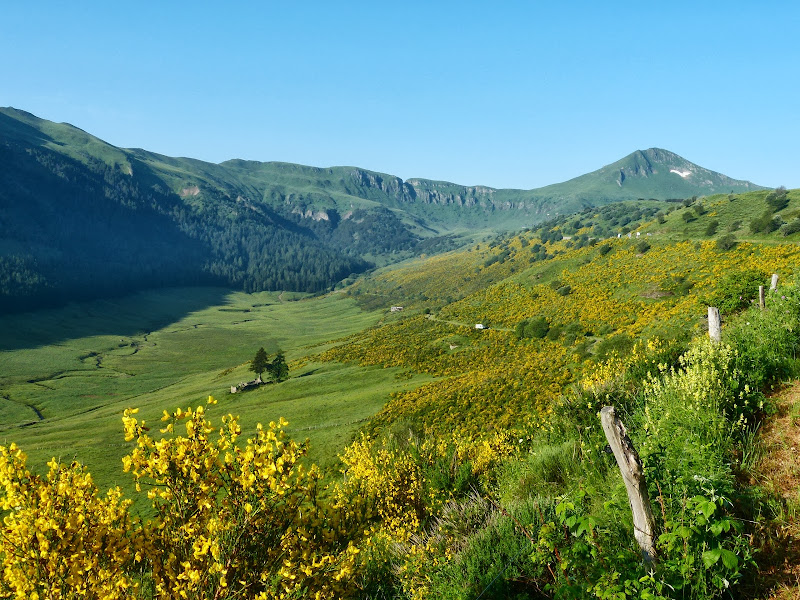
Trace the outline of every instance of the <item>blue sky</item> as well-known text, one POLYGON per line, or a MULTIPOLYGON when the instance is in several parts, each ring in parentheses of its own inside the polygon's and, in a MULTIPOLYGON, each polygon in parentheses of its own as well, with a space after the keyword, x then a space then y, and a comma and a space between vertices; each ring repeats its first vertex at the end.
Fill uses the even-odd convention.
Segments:
POLYGON ((422 177, 498 187, 532 188, 562 181, 596 169, 639 149, 662 146, 710 169, 768 186, 800 187, 800 43, 800 2, 563 2, 229 2, 23 2, 7 0, 0 23, 0 105, 19 107, 49 120, 69 122, 113 144, 217 162, 232 158, 287 161, 318 166, 355 165, 408 178, 422 177))

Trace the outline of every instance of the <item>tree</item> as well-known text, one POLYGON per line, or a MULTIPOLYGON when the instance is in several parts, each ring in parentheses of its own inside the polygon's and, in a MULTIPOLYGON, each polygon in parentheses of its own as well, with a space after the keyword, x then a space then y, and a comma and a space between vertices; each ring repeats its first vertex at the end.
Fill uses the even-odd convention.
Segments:
POLYGON ((545 337, 550 329, 550 326, 547 320, 544 316, 538 316, 524 320, 516 325, 515 332, 518 339, 529 338, 540 339, 545 337))
POLYGON ((270 364, 265 349, 263 347, 259 348, 251 362, 250 369, 252 371, 257 375, 260 380, 263 371, 269 371, 270 364))
POLYGON ((266 369, 271 380, 275 382, 280 382, 285 380, 288 378, 289 370, 288 366, 286 362, 284 354, 280 349, 273 360, 268 364, 266 369))
POLYGON ((716 244, 717 249, 723 251, 727 251, 733 249, 737 244, 736 237, 729 233, 717 239, 716 244))
POLYGON ((788 190, 782 186, 767 195, 766 201, 772 212, 777 212, 787 207, 789 203, 788 190))

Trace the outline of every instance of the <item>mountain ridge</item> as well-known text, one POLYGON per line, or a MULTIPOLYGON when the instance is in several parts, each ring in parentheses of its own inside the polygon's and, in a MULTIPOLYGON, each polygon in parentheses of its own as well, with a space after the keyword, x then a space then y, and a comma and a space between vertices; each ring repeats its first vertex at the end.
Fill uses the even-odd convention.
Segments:
POLYGON ((316 167, 283 162, 263 162, 240 159, 211 163, 187 157, 170 157, 142 149, 118 148, 70 124, 53 123, 16 108, 0 109, 0 306, 29 306, 29 299, 48 295, 54 302, 163 285, 220 284, 252 291, 275 289, 318 292, 371 267, 419 255, 447 251, 482 234, 523 229, 558 215, 624 200, 681 198, 723 191, 729 193, 761 188, 700 167, 661 148, 639 151, 589 174, 533 190, 504 189, 419 178, 407 179, 354 166, 316 167))
MULTIPOLYGON (((231 158, 216 164, 189 157, 172 157, 137 148, 119 148, 111 145, 70 123, 55 123, 41 119, 26 111, 10 107, 0 108, 0 114, 12 113, 23 117, 23 121, 34 127, 42 123, 71 128, 109 148, 126 153, 146 153, 163 161, 167 160, 190 161, 196 164, 213 165, 224 169, 230 167, 240 169, 244 166, 261 170, 266 166, 322 175, 342 171, 350 171, 368 175, 367 179, 383 191, 392 192, 402 190, 406 184, 418 193, 437 188, 463 190, 467 195, 520 194, 532 198, 554 195, 554 191, 559 190, 558 196, 567 199, 580 193, 572 190, 576 183, 583 182, 588 178, 598 176, 607 177, 610 171, 618 171, 622 177, 615 177, 618 187, 622 187, 626 180, 640 175, 640 157, 646 163, 648 174, 659 175, 653 164, 664 164, 690 168, 693 175, 697 173, 707 177, 696 185, 708 188, 708 194, 724 192, 719 186, 734 186, 729 192, 735 193, 767 188, 745 180, 739 180, 710 170, 691 162, 675 153, 665 149, 654 147, 644 150, 637 150, 618 160, 591 172, 563 181, 536 188, 526 189, 493 187, 480 184, 466 185, 447 181, 416 177, 411 177, 405 180, 392 174, 375 171, 352 165, 339 165, 322 167, 277 161, 258 161, 249 159, 231 158), (381 185, 384 180, 392 182, 390 186, 381 185)), ((652 197, 656 199, 667 199, 656 192, 652 197)), ((629 196, 621 199, 636 199, 629 196)), ((438 196, 447 196, 440 192, 438 196)))

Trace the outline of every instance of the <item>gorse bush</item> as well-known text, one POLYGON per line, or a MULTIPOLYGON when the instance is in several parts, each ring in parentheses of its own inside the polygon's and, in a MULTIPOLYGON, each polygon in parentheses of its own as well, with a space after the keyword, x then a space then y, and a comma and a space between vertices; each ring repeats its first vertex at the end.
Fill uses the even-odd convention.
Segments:
POLYGON ((524 320, 516 325, 515 332, 518 339, 528 338, 540 339, 545 337, 551 329, 546 317, 539 316, 524 320))
POLYGON ((122 500, 118 488, 100 497, 88 473, 78 465, 62 466, 54 460, 45 479, 31 474, 25 467, 25 457, 16 446, 0 447, 1 507, 8 512, 0 538, 0 562, 4 572, 0 587, 4 598, 116 598, 149 597, 149 586, 139 586, 143 573, 157 598, 339 598, 350 594, 360 554, 354 537, 363 538, 364 515, 353 513, 360 505, 345 505, 336 500, 323 502, 318 495, 319 473, 315 467, 306 469, 301 462, 307 448, 284 437, 285 421, 262 428, 243 445, 236 443, 241 433, 236 417, 226 416, 219 430, 211 425, 202 406, 164 414, 163 439, 152 439, 144 422, 135 419, 136 410, 126 410, 123 418, 126 440, 136 444, 124 460, 124 469, 132 474, 138 491, 145 490, 155 516, 144 522, 129 518, 130 500, 122 500))
POLYGON ((147 541, 146 551, 158 597, 175 595, 199 598, 248 596, 262 598, 296 594, 301 589, 312 589, 321 597, 335 597, 347 590, 340 582, 352 569, 358 549, 347 543, 347 521, 336 507, 319 503, 317 495, 318 471, 314 466, 307 470, 300 461, 306 452, 305 446, 286 439, 282 429, 286 422, 272 423, 266 429, 258 425, 256 435, 242 447, 236 443, 241 433, 237 418, 227 415, 219 431, 206 419, 203 405, 163 416, 163 433, 174 434, 180 424, 186 433, 154 441, 130 410, 123 417, 126 441, 136 441, 135 449, 123 460, 124 470, 133 474, 137 490, 146 485, 156 517, 144 524, 142 533, 147 541))
MULTIPOLYGON (((763 523, 758 499, 747 495, 734 473, 742 444, 763 412, 765 387, 797 373, 796 353, 800 342, 800 292, 786 286, 769 295, 765 311, 751 305, 726 320, 722 342, 673 336, 643 338, 630 323, 614 336, 592 312, 559 315, 559 338, 517 341, 511 332, 462 330, 469 351, 449 353, 441 342, 453 333, 448 324, 415 317, 351 338, 334 352, 351 352, 366 363, 427 368, 437 381, 394 398, 371 424, 374 435, 361 435, 341 453, 342 477, 324 488, 318 468, 306 464, 307 445, 287 438, 283 420, 258 428, 245 440, 238 419, 229 414, 215 427, 208 416, 216 402, 163 414, 159 437, 130 409, 123 416, 124 435, 131 447, 122 464, 152 508, 149 520, 133 519, 119 489, 100 495, 84 467, 51 462, 46 476, 30 472, 18 447, 0 447, 0 505, 5 514, 0 537, 0 598, 406 598, 680 598, 704 600, 729 596, 753 570, 753 540, 763 523), (645 563, 636 544, 624 484, 607 446, 597 413, 606 404, 615 404, 641 457, 656 521, 656 563, 645 563), (567 371, 567 356, 576 354, 561 339, 593 330, 607 334, 605 351, 567 371)), ((542 307, 560 296, 545 284, 534 295, 518 285, 504 285, 487 292, 486 299, 508 309, 498 321, 519 323, 519 305, 542 307)), ((624 260, 627 269, 642 268, 628 248, 602 259, 624 260)), ((751 275, 746 274, 731 280, 728 294, 751 275)), ((564 273, 563 285, 580 281, 571 273, 564 273)), ((718 255, 708 243, 696 252, 718 255)), ((465 299, 461 311, 479 310, 465 299)), ((664 282, 666 274, 657 272, 652 283, 664 282)))
POLYGON ((131 500, 123 500, 119 488, 111 490, 104 496, 100 495, 86 469, 77 464, 63 465, 54 460, 48 464, 49 470, 45 477, 31 473, 26 466, 26 455, 13 444, 0 448, 0 506, 5 516, 0 541, 0 564, 3 574, 0 578, 0 598, 67 598, 78 597, 124 599, 137 590, 136 570, 145 560, 146 541, 139 526, 130 519, 128 512, 131 500))

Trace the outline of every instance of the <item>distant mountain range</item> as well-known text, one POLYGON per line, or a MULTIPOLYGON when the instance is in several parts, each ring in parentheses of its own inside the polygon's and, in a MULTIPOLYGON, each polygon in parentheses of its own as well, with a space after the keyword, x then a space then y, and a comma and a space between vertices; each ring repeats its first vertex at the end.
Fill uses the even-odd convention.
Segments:
POLYGON ((13 108, 0 108, 0 309, 13 310, 164 285, 222 284, 247 290, 282 289, 320 292, 346 277, 379 264, 425 252, 430 254, 459 245, 456 236, 473 232, 511 230, 533 225, 555 215, 623 200, 675 198, 756 190, 762 187, 705 169, 661 148, 638 151, 606 167, 568 181, 532 190, 498 189, 422 179, 406 179, 353 167, 318 168, 287 163, 234 160, 213 164, 187 158, 172 158, 139 149, 119 149, 69 124, 57 124, 13 108))

